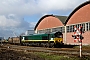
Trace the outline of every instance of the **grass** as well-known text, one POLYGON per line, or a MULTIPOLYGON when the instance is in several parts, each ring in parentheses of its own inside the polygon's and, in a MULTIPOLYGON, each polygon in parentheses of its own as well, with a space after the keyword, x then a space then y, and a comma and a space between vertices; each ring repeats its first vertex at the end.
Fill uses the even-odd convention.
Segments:
MULTIPOLYGON (((83 48, 90 48, 90 45, 82 45, 83 48)), ((78 45, 73 48, 79 48, 79 45, 78 45)))
MULTIPOLYGON (((34 52, 34 54, 40 57, 45 59, 46 60, 90 60, 90 56, 85 56, 83 55, 81 59, 79 56, 71 55, 61 54, 57 55, 59 54, 54 54, 41 52, 34 52)), ((90 50, 90 45, 85 46, 84 44, 82 47, 82 49, 83 49, 87 51, 90 50)), ((74 46, 76 47, 72 47, 75 49, 79 49, 79 46, 74 46)))
MULTIPOLYGON (((90 50, 90 45, 82 45, 82 49, 90 50)), ((72 47, 75 49, 80 49, 80 46, 74 46, 76 47, 72 47)))
MULTIPOLYGON (((42 58, 44 58, 46 60, 59 60, 65 57, 62 56, 59 56, 47 53, 39 52, 35 52, 35 54, 42 58)), ((65 58, 67 58, 66 56, 65 58)))
MULTIPOLYGON (((57 55, 48 53, 40 52, 34 52, 34 54, 40 57, 45 59, 46 60, 80 60, 82 58, 77 57, 73 57, 69 55, 64 55, 60 54, 62 55, 57 55)), ((83 59, 86 60, 88 59, 83 59)))

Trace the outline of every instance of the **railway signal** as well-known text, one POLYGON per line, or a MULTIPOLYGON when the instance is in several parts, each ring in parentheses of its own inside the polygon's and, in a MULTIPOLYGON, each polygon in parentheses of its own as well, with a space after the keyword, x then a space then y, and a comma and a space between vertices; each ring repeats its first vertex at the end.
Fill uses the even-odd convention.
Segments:
POLYGON ((74 38, 74 42, 77 42, 77 40, 80 44, 80 57, 82 57, 82 39, 84 39, 84 37, 82 35, 83 32, 84 34, 83 27, 81 26, 78 28, 77 29, 75 25, 74 28, 74 35, 71 36, 74 38))
POLYGON ((85 38, 82 36, 82 33, 84 33, 81 25, 79 28, 76 28, 76 26, 74 26, 74 35, 71 36, 74 38, 74 42, 75 42, 79 41, 78 42, 83 41, 81 40, 85 38))

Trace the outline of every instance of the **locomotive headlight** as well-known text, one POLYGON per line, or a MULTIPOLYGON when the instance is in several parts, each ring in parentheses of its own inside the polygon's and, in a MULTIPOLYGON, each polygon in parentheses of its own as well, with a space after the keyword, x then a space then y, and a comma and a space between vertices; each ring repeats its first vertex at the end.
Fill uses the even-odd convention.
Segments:
POLYGON ((25 37, 23 37, 22 40, 25 40, 25 37))
POLYGON ((61 42, 61 40, 58 41, 61 42))

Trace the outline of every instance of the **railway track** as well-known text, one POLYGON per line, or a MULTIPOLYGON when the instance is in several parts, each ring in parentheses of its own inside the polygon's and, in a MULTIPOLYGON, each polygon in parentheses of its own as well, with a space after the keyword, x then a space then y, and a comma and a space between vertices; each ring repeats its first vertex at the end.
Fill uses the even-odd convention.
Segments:
MULTIPOLYGON (((8 45, 4 45, 1 47, 6 48, 12 50, 22 51, 29 52, 41 52, 50 53, 57 54, 61 54, 74 55, 79 55, 79 49, 67 48, 50 48, 38 47, 24 46, 14 45, 6 44, 8 45)), ((90 51, 87 50, 83 50, 82 53, 82 55, 86 55, 90 56, 90 51)))

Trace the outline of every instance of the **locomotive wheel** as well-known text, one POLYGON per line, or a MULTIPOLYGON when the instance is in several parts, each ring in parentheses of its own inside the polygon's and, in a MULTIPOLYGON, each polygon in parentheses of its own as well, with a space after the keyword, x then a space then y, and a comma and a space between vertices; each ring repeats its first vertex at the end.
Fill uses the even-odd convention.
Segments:
POLYGON ((50 47, 49 45, 50 48, 54 48, 54 43, 50 43, 50 47))
POLYGON ((59 47, 59 44, 55 43, 57 44, 54 44, 54 47, 57 48, 59 47))
POLYGON ((49 48, 50 44, 49 46, 49 43, 46 43, 46 48, 49 48))

